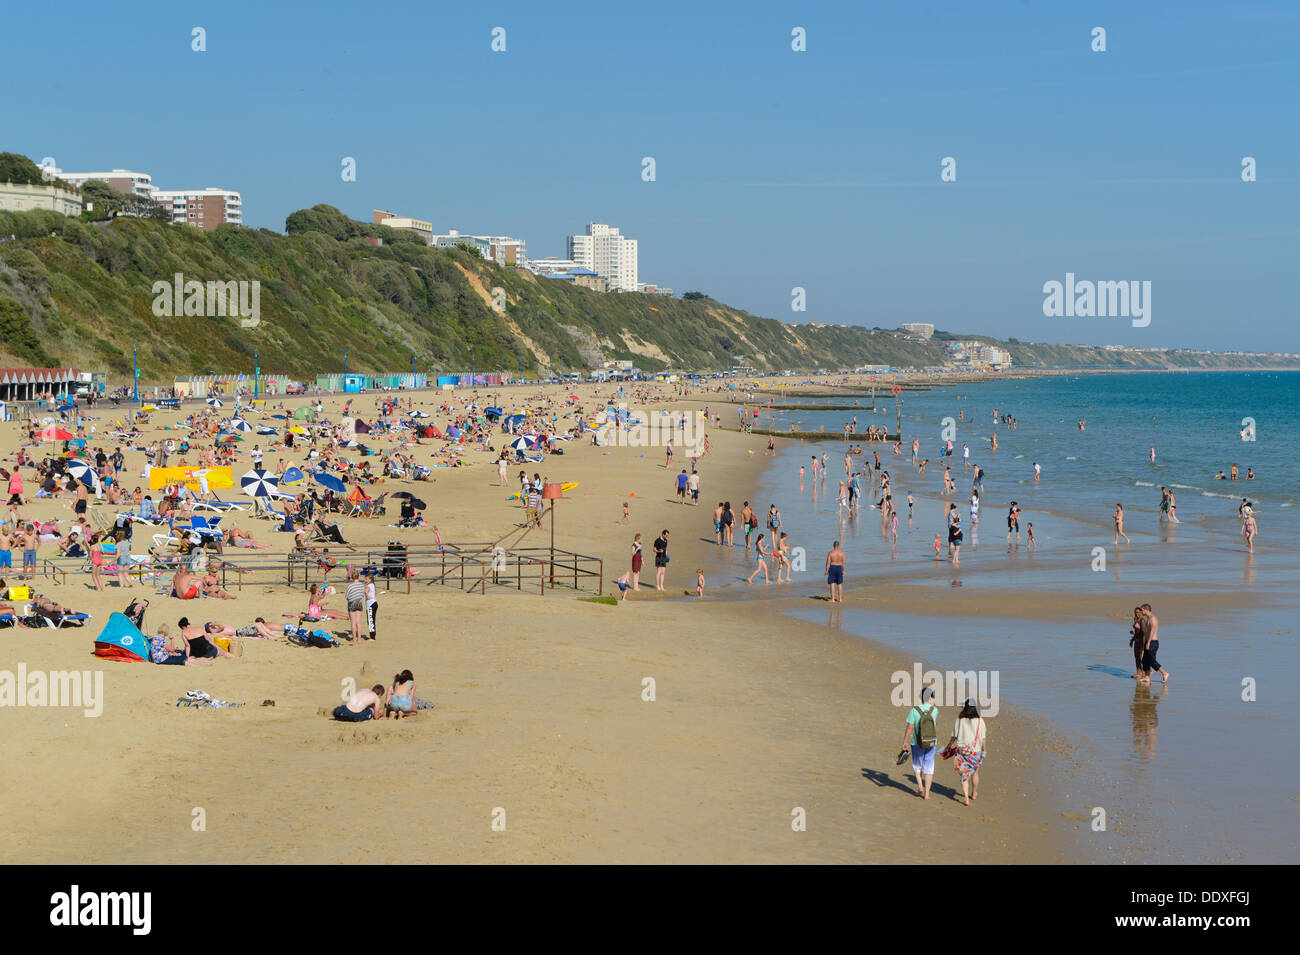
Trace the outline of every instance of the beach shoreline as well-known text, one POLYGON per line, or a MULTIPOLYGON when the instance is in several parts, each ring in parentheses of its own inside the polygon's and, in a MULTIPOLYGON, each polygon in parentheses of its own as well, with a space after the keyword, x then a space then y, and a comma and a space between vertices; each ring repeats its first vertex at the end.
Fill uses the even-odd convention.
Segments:
MULTIPOLYGON (((717 553, 703 509, 759 481, 764 463, 757 438, 710 432, 714 450, 700 461, 701 505, 677 505, 658 450, 573 448, 541 467, 549 479, 580 482, 556 510, 556 545, 605 557, 609 582, 638 529, 647 539, 675 524, 668 590, 657 598, 643 591, 618 608, 587 603, 574 594, 466 593, 438 586, 385 595, 377 643, 321 651, 246 639, 242 656, 204 669, 123 665, 90 657, 91 638, 129 594, 88 589, 84 577, 43 589, 93 615, 92 625, 74 631, 18 630, 8 638, 11 659, 53 670, 105 670, 105 713, 93 720, 52 708, 0 709, 8 727, 0 749, 16 768, 0 797, 21 835, 2 853, 7 861, 159 862, 348 861, 433 811, 440 824, 406 840, 412 861, 566 861, 905 862, 926 846, 991 861, 1071 861, 1066 822, 1036 803, 1048 781, 1027 754, 1053 735, 1017 713, 1000 715, 978 809, 951 799, 955 773, 941 766, 930 806, 909 795, 910 775, 892 761, 905 712, 889 705, 889 675, 905 661, 859 639, 770 613, 762 601, 732 600, 709 588, 703 601, 683 599, 698 566, 714 577, 717 553), (348 725, 327 720, 342 686, 386 681, 402 666, 415 671, 418 692, 435 700, 438 708, 411 721, 348 725), (191 687, 247 706, 198 712, 174 704, 191 687), (143 811, 157 823, 149 839, 123 835, 143 811), (493 809, 505 809, 514 839, 490 828, 493 809), (16 778, 48 797, 24 802, 16 778), (646 677, 655 680, 656 700, 644 700, 646 677), (795 810, 806 812, 806 829, 792 829, 795 810), (632 507, 632 524, 620 522, 625 499, 632 507)), ((506 494, 486 456, 415 489, 432 500, 444 540, 497 536, 518 514, 501 508, 506 494)), ((188 611, 243 625, 255 612, 272 621, 305 599, 281 588, 246 588, 232 601, 191 606, 150 593, 149 626, 188 611)), ((397 533, 376 519, 343 522, 350 541, 377 549, 397 533)), ((51 516, 69 511, 67 500, 32 505, 51 516)), ((426 529, 401 534, 407 541, 428 538, 426 529)), ((343 398, 323 399, 335 417, 343 398)), ((666 394, 660 405, 684 405, 666 394)))

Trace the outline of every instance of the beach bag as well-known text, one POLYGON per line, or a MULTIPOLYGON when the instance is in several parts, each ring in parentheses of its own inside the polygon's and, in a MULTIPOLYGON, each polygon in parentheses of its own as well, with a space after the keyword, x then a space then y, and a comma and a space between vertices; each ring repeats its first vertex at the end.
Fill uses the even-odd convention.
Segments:
POLYGON ((917 729, 919 744, 922 749, 930 749, 936 746, 937 740, 937 733, 934 715, 934 707, 932 706, 927 710, 918 709, 919 717, 917 729))

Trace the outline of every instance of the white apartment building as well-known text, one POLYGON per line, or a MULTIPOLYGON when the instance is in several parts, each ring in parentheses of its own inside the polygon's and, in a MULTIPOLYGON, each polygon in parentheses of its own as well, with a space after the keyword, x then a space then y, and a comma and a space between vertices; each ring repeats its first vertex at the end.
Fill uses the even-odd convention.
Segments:
POLYGON ((152 197, 155 201, 171 209, 173 224, 185 224, 213 231, 222 224, 242 225, 242 197, 239 192, 213 187, 207 187, 200 190, 154 190, 152 197))
POLYGON ((581 267, 590 269, 606 280, 610 289, 633 292, 638 291, 638 253, 637 240, 621 235, 618 229, 605 224, 588 223, 585 234, 569 236, 567 240, 567 256, 581 267))
POLYGON ((931 323, 906 323, 901 326, 902 331, 911 336, 927 340, 933 337, 934 331, 934 325, 931 323))
POLYGON ((56 168, 43 167, 46 177, 62 179, 80 188, 89 180, 100 180, 122 193, 148 199, 153 198, 155 190, 150 174, 123 169, 115 169, 104 172, 64 172, 56 168))

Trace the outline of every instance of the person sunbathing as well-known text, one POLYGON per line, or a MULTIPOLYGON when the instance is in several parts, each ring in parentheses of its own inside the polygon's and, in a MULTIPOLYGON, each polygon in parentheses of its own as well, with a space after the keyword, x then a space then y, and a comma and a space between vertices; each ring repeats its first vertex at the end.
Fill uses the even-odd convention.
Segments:
POLYGON ((223 657, 231 658, 235 655, 219 647, 214 641, 219 637, 235 638, 236 634, 233 629, 214 622, 208 622, 202 628, 191 625, 187 618, 183 617, 178 622, 181 640, 186 644, 188 657, 195 659, 203 659, 223 657))
POLYGON ((324 537, 332 542, 346 545, 347 543, 343 538, 337 524, 332 522, 328 522, 323 518, 317 518, 314 522, 317 531, 324 537))
POLYGON ((173 586, 170 596, 180 599, 195 599, 199 593, 199 585, 189 568, 182 564, 176 571, 173 580, 173 586))
POLYGON ((201 581, 201 590, 204 597, 210 597, 222 599, 239 599, 230 594, 220 586, 217 572, 215 568, 211 568, 201 581))
POLYGON ((271 543, 257 542, 250 533, 231 525, 226 530, 224 536, 226 544, 230 546, 257 549, 270 549, 271 543))
POLYGON ((82 544, 80 536, 80 532, 78 528, 74 528, 69 531, 68 536, 59 540, 58 545, 59 549, 63 556, 73 558, 78 558, 86 556, 86 552, 82 544))
POLYGON ((57 625, 61 624, 64 618, 78 613, 42 595, 36 595, 31 604, 31 611, 33 616, 39 616, 51 620, 57 625))
POLYGON ((275 630, 268 625, 262 617, 257 617, 253 623, 236 631, 239 636, 260 639, 278 640, 284 635, 280 632, 275 630))
POLYGON ((210 666, 212 662, 208 661, 201 663, 189 655, 186 650, 176 646, 167 625, 163 624, 158 627, 158 635, 149 639, 149 650, 151 662, 161 665, 177 665, 192 666, 203 665, 210 666))

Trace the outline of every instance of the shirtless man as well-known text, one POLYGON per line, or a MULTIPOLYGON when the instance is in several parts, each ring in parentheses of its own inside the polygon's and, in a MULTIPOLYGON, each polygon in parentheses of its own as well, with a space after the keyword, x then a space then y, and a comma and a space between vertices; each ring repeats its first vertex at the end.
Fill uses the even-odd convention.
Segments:
POLYGON ((840 541, 836 540, 826 559, 826 569, 829 591, 828 601, 833 602, 843 602, 842 591, 844 573, 846 562, 846 556, 840 545, 840 541))
POLYGON ((1142 664, 1146 682, 1150 682, 1151 672, 1160 672, 1164 683, 1167 684, 1169 677, 1169 671, 1158 662, 1157 655, 1159 647, 1158 620, 1149 604, 1142 604, 1144 624, 1142 632, 1145 638, 1144 654, 1142 664))
POLYGON ((15 539, 18 544, 23 548, 23 560, 22 577, 34 577, 36 572, 37 549, 39 544, 39 535, 34 524, 28 523, 15 539))

